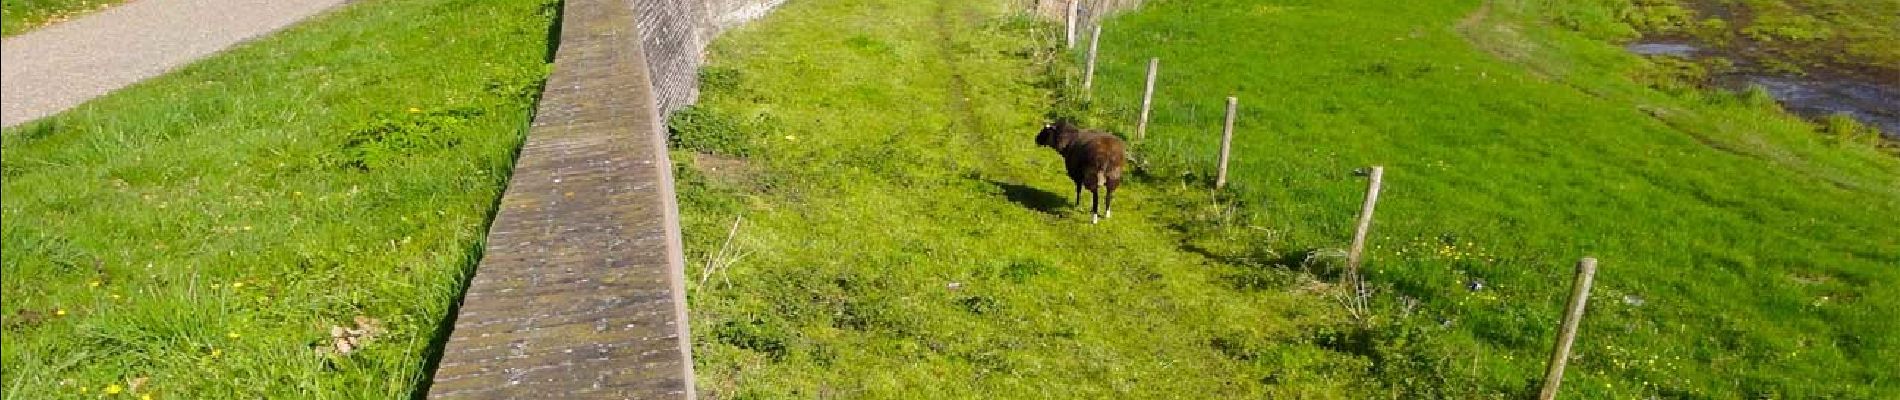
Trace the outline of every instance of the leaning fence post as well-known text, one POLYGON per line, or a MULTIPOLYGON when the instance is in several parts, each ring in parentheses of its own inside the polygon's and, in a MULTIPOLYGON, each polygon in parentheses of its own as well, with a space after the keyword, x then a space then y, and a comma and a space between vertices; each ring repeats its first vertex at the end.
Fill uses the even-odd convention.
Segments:
POLYGON ((1148 64, 1146 79, 1141 105, 1141 109, 1136 134, 1137 140, 1144 139, 1149 119, 1158 66, 1158 58, 1151 58, 1148 64))
POLYGON ((1571 296, 1568 302, 1558 337, 1549 362, 1543 387, 1538 398, 1542 400, 1554 399, 1563 375, 1574 339, 1586 306, 1589 291, 1592 284, 1597 262, 1596 258, 1586 257, 1578 263, 1571 296))
POLYGON ((1089 46, 1089 50, 1086 61, 1085 77, 1083 87, 1085 96, 1092 94, 1092 83, 1094 78, 1099 42, 1101 36, 1102 30, 1101 26, 1097 25, 1094 29, 1089 46))
POLYGON ((1366 293, 1363 280, 1359 273, 1365 241, 1371 224, 1382 183, 1383 166, 1373 166, 1370 168, 1368 189, 1357 223, 1350 249, 1347 256, 1347 278, 1353 286, 1355 298, 1362 302, 1366 293))
POLYGON ((1068 3, 1066 29, 1066 47, 1072 50, 1075 44, 1077 20, 1079 11, 1079 4, 1080 0, 1070 0, 1068 3))
POLYGON ((1230 157, 1230 151, 1234 125, 1237 111, 1237 98, 1230 96, 1227 100, 1226 113, 1219 155, 1219 160, 1216 184, 1216 189, 1224 188, 1227 178, 1228 164, 1230 157))

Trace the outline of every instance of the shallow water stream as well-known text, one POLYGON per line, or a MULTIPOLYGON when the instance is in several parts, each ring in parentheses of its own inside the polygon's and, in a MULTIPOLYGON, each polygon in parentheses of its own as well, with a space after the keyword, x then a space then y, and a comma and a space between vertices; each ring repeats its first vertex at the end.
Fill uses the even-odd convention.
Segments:
MULTIPOLYGON (((1751 68, 1741 68, 1736 72, 1714 77, 1714 85, 1729 90, 1745 90, 1750 86, 1759 86, 1782 104, 1784 108, 1809 118, 1820 118, 1835 114, 1844 114, 1882 131, 1883 135, 1892 139, 1900 139, 1900 82, 1876 82, 1845 76, 1827 74, 1793 75, 1764 73, 1751 68)), ((1689 58, 1732 56, 1709 50, 1692 43, 1656 41, 1632 43, 1624 47, 1630 52, 1647 56, 1667 56, 1689 58)))

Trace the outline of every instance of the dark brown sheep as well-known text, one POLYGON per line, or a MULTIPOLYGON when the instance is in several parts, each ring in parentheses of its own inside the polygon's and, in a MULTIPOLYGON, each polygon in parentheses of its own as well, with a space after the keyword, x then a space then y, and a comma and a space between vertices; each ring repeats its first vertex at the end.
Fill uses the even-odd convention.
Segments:
POLYGON ((1093 195, 1092 214, 1092 223, 1098 223, 1101 218, 1112 216, 1112 204, 1116 188, 1120 185, 1126 157, 1126 145, 1120 138, 1104 132, 1083 130, 1066 121, 1060 121, 1045 126, 1037 136, 1036 144, 1054 149, 1063 156, 1068 175, 1076 186, 1075 203, 1079 207, 1081 192, 1085 187, 1093 195))

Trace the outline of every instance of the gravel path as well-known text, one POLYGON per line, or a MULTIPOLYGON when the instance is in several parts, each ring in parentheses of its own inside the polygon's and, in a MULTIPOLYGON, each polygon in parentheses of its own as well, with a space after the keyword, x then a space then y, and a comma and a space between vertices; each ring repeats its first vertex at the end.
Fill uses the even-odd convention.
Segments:
POLYGON ((61 112, 114 90, 166 72, 249 39, 259 37, 348 1, 344 0, 137 0, 74 20, 0 40, 0 124, 11 126, 61 112))

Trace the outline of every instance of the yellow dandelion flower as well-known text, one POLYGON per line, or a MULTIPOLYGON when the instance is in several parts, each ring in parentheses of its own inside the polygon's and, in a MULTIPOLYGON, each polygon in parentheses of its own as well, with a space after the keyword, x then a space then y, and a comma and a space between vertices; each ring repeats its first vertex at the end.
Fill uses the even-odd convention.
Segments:
POLYGON ((153 396, 151 394, 147 393, 148 394, 142 394, 140 397, 141 400, 152 400, 153 396))
POLYGON ((58 309, 55 311, 55 315, 58 316, 63 316, 67 315, 67 311, 62 308, 63 309, 58 309))
POLYGON ((410 113, 417 113, 421 112, 420 108, 412 107, 407 110, 410 113))
POLYGON ((115 293, 108 296, 114 300, 118 300, 123 299, 121 295, 115 293))
MULTIPOLYGON (((240 288, 242 288, 245 284, 242 282, 232 282, 231 287, 235 289, 240 288)), ((246 230, 250 229, 246 226, 246 230)))
POLYGON ((788 135, 784 137, 786 138, 785 139, 789 141, 794 141, 798 138, 794 135, 788 135))
POLYGON ((240 334, 239 334, 235 332, 230 332, 226 334, 228 338, 236 339, 240 337, 240 334))
POLYGON ((96 288, 102 285, 101 281, 96 279, 91 281, 88 284, 89 287, 96 288))
POLYGON ((103 391, 108 394, 117 394, 123 392, 123 387, 117 384, 112 384, 105 387, 103 391))
POLYGON ((85 387, 81 386, 83 387, 79 387, 79 392, 83 394, 89 392, 89 387, 85 387))
POLYGON ((221 349, 214 349, 216 348, 212 349, 210 353, 210 357, 216 358, 220 356, 221 356, 221 349))

